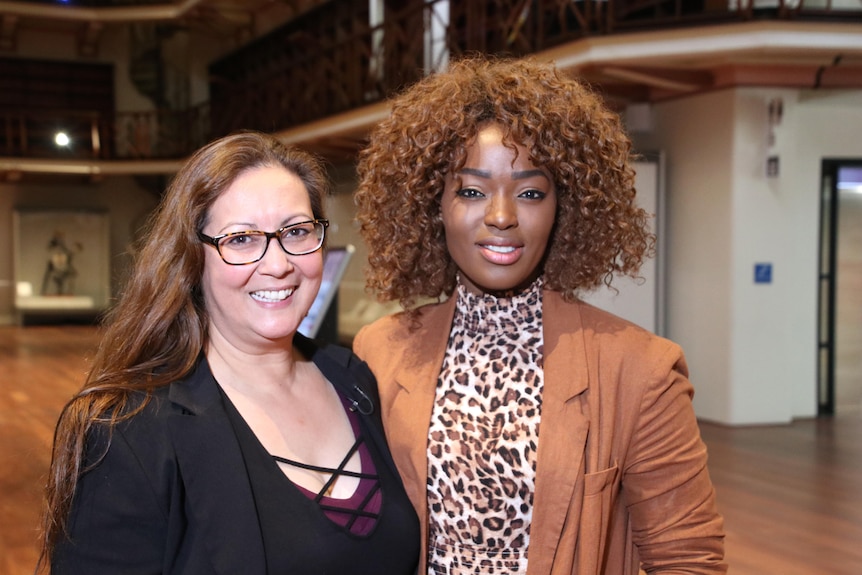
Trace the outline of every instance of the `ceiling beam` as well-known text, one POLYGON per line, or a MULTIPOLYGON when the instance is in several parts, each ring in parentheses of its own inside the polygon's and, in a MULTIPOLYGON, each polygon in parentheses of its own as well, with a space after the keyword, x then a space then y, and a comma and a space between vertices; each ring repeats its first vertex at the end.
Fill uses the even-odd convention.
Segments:
POLYGON ((612 66, 603 66, 598 68, 602 74, 617 79, 622 80, 636 84, 642 84, 652 88, 656 88, 676 92, 693 92, 703 88, 702 84, 691 82, 677 81, 657 74, 639 70, 635 68, 627 68, 612 66))

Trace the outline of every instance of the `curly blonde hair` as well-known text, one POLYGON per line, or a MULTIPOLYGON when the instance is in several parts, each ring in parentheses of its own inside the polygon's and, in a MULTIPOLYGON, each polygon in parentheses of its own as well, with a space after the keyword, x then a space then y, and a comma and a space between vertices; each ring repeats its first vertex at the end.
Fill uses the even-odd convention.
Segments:
POLYGON ((357 169, 359 183, 355 198, 360 232, 368 247, 367 286, 382 301, 399 301, 406 309, 414 306, 418 299, 450 296, 456 284, 457 268, 446 248, 440 205, 446 175, 456 173, 464 167, 467 149, 482 126, 497 122, 505 131, 505 141, 521 145, 529 151, 531 162, 551 173, 557 196, 556 221, 544 263, 545 287, 560 291, 567 300, 575 299, 577 292, 609 284, 616 273, 636 277, 644 258, 651 255, 655 241, 647 226, 650 215, 636 205, 631 145, 617 114, 607 108, 591 89, 551 65, 530 59, 495 59, 483 56, 472 56, 453 62, 447 71, 429 75, 391 100, 391 115, 372 130, 369 145, 360 153, 357 169))

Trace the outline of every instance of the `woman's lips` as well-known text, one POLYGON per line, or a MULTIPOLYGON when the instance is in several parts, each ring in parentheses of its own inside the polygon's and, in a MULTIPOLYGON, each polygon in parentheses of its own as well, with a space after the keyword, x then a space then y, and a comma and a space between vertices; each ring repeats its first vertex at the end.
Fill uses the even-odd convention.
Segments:
POLYGON ((500 265, 511 265, 519 260, 523 252, 523 246, 507 245, 479 244, 480 252, 485 259, 492 263, 500 265))

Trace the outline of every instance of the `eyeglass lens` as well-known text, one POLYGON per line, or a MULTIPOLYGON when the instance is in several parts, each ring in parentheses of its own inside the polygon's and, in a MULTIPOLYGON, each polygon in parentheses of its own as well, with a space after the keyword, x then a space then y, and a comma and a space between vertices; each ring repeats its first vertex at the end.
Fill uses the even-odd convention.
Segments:
POLYGON ((294 255, 302 255, 316 251, 322 245, 324 236, 324 224, 320 222, 304 222, 285 227, 273 233, 254 231, 240 232, 229 234, 219 240, 218 248, 222 257, 227 263, 236 264, 250 263, 261 259, 267 250, 270 238, 275 237, 287 253, 294 255))

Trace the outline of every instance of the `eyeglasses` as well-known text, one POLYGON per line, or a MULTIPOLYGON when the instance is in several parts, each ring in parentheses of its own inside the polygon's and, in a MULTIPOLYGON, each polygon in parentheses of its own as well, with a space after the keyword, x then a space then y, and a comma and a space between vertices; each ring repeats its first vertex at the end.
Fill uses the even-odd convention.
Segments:
POLYGON ((242 265, 254 263, 262 259, 267 251, 271 239, 275 238, 285 253, 296 256, 310 254, 320 249, 324 242, 325 230, 329 225, 329 221, 324 219, 315 219, 285 226, 274 232, 268 232, 253 230, 234 232, 213 237, 198 232, 198 237, 202 242, 214 245, 225 263, 232 265, 242 265))

